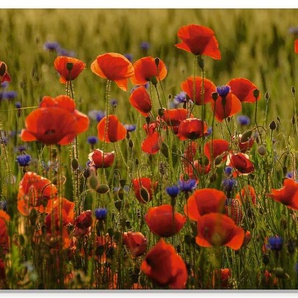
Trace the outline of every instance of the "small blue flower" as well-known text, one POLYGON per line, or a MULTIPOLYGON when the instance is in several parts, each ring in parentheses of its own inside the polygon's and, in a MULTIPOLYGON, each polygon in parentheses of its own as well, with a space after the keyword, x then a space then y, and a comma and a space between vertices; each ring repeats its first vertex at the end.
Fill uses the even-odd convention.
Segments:
POLYGON ((7 81, 5 81, 1 83, 1 87, 2 89, 6 89, 9 85, 9 82, 7 81))
POLYGON ((207 130, 207 134, 206 132, 205 137, 207 137, 212 134, 212 127, 208 127, 207 130))
POLYGON ((133 58, 132 54, 127 53, 123 55, 125 56, 123 57, 126 57, 131 63, 133 59, 133 58))
POLYGON ((226 85, 222 86, 218 86, 217 89, 217 93, 220 95, 218 96, 225 97, 230 91, 230 87, 226 85))
POLYGON ((177 185, 173 185, 173 186, 166 187, 166 191, 168 195, 172 197, 176 197, 178 194, 180 190, 178 186, 177 185))
POLYGON ((98 138, 95 136, 89 136, 87 139, 87 140, 90 145, 94 145, 98 142, 98 138))
POLYGON ((31 160, 31 156, 27 154, 23 154, 16 157, 18 158, 16 160, 19 165, 23 167, 28 166, 31 160))
POLYGON ((91 112, 90 110, 88 114, 89 118, 90 118, 97 121, 98 122, 103 118, 105 117, 105 112, 96 110, 91 110, 91 112))
POLYGON ((9 100, 14 99, 17 97, 17 92, 15 91, 3 91, 5 92, 0 92, 0 99, 5 99, 9 100))
POLYGON ((239 124, 244 126, 245 125, 249 125, 250 123, 250 119, 249 117, 244 115, 241 115, 237 117, 237 120, 239 124))
POLYGON ((65 49, 59 47, 59 48, 56 49, 58 55, 62 56, 75 57, 76 55, 76 53, 72 51, 69 51, 65 49))
POLYGON ((226 167, 225 167, 224 171, 226 175, 229 175, 227 176, 231 175, 233 168, 229 166, 228 166, 226 167))
POLYGON ((146 51, 149 50, 150 46, 150 43, 145 41, 144 41, 142 42, 141 42, 140 46, 142 50, 146 51))
POLYGON ((22 106, 20 102, 16 102, 15 105, 16 108, 19 109, 22 107, 22 106))
POLYGON ((266 246, 267 249, 278 251, 282 249, 283 241, 282 237, 277 236, 273 236, 268 238, 268 242, 266 246))
POLYGON ((59 43, 54 41, 55 42, 45 42, 43 46, 45 50, 54 51, 56 51, 60 48, 60 44, 59 43))
POLYGON ((27 147, 27 146, 28 145, 24 144, 22 145, 21 145, 16 148, 16 152, 24 153, 22 152, 26 151, 27 147))
POLYGON ((95 216, 97 220, 104 220, 106 218, 107 214, 107 209, 103 208, 97 208, 95 211, 95 216))
POLYGON ((136 125, 130 124, 124 124, 124 126, 128 132, 132 132, 136 130, 136 125))
POLYGON ((116 107, 118 103, 117 99, 111 99, 110 102, 111 106, 116 107))
POLYGON ((183 91, 182 91, 176 95, 175 96, 173 100, 175 104, 184 103, 188 101, 186 97, 186 93, 183 91))
POLYGON ((187 192, 192 191, 196 188, 197 184, 196 180, 194 179, 190 179, 186 181, 184 180, 179 180, 178 182, 178 186, 180 190, 180 191, 187 192))
POLYGON ((222 185, 224 189, 225 190, 229 192, 237 185, 237 181, 233 178, 224 178, 222 182, 222 185))

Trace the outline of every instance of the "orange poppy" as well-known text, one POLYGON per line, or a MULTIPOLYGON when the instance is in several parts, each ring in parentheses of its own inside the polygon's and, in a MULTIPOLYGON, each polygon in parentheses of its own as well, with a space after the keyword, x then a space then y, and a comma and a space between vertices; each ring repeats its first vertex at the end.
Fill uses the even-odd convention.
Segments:
MULTIPOLYGON (((175 108, 177 109, 173 109, 167 110, 168 109, 163 110, 163 113, 162 118, 166 123, 173 131, 176 135, 178 132, 178 128, 181 122, 186 119, 188 118, 188 114, 189 114, 188 110, 183 108, 175 108)), ((194 115, 190 115, 191 118, 194 115)))
POLYGON ((10 219, 10 217, 5 211, 1 210, 0 211, 0 248, 4 250, 5 252, 8 251, 9 245, 9 238, 7 225, 10 219))
POLYGON ((187 199, 187 202, 184 207, 184 213, 192 220, 197 221, 200 216, 211 213, 216 212, 221 213, 225 213, 225 205, 227 198, 223 191, 211 188, 205 188, 197 190, 187 199))
POLYGON ((235 199, 239 200, 240 202, 251 201, 253 205, 256 205, 256 196, 255 189, 250 185, 246 185, 241 189, 240 193, 237 193, 235 197, 235 199))
POLYGON ((272 189, 270 194, 269 195, 270 197, 276 201, 285 205, 289 208, 294 210, 298 210, 298 182, 297 182, 293 179, 288 178, 283 180, 283 187, 279 189, 272 189))
POLYGON ((231 218, 226 215, 218 213, 208 213, 198 218, 197 225, 197 230, 196 243, 201 246, 205 247, 218 246, 226 246, 231 248, 237 250, 241 248, 244 238, 245 233, 243 229, 237 226, 231 218))
POLYGON ((47 145, 51 145, 55 144, 66 145, 72 142, 77 135, 87 130, 89 126, 89 118, 75 109, 76 106, 74 100, 67 96, 62 95, 55 98, 45 96, 42 101, 39 108, 30 113, 25 120, 25 124, 26 128, 21 131, 21 139, 26 142, 33 141, 39 141, 47 145))
POLYGON ((145 253, 147 249, 147 240, 145 236, 142 233, 138 232, 134 232, 128 231, 130 232, 125 232, 123 235, 123 241, 126 246, 130 252, 133 258, 141 255, 145 253))
POLYGON ((229 142, 225 141, 227 140, 219 139, 214 139, 212 142, 212 140, 205 143, 204 148, 204 153, 206 157, 207 157, 209 161, 213 160, 213 161, 219 156, 223 157, 222 158, 222 161, 226 160, 229 148, 229 142))
POLYGON ((124 125, 120 123, 120 122, 117 116, 113 115, 109 115, 107 119, 107 117, 103 117, 100 121, 97 126, 98 134, 98 139, 104 142, 110 143, 111 142, 113 143, 124 139, 126 136, 127 131, 124 125))
POLYGON ((162 238, 146 255, 141 265, 141 270, 154 282, 163 287, 168 287, 172 289, 181 289, 185 288, 188 277, 187 269, 185 264, 183 260, 176 252, 173 246, 166 243, 162 238))
POLYGON ((208 130, 207 124, 206 122, 196 118, 188 118, 180 122, 178 129, 178 131, 177 136, 178 136, 180 140, 184 140, 188 139, 193 140, 202 137, 207 134, 207 128, 208 130))
POLYGON ((7 71, 8 68, 7 67, 6 63, 5 63, 1 61, 0 62, 0 83, 5 82, 5 81, 10 82, 11 80, 11 78, 7 71))
POLYGON ((298 53, 298 39, 296 39, 294 43, 294 50, 297 55, 298 53))
POLYGON ((228 165, 236 169, 239 175, 240 174, 248 174, 253 172, 254 170, 254 164, 249 160, 248 155, 242 153, 238 153, 236 154, 230 154, 228 157, 227 165, 228 165))
POLYGON ((180 27, 177 34, 182 41, 181 43, 174 45, 178 48, 194 54, 195 55, 205 55, 217 60, 221 60, 221 55, 220 51, 218 47, 218 42, 215 36, 214 31, 207 27, 199 25, 193 24, 180 27))
MULTIPOLYGON (((255 98, 253 94, 254 90, 258 89, 256 85, 254 84, 249 80, 245 78, 236 78, 231 80, 226 84, 231 87, 231 93, 235 95, 242 102, 247 102, 252 103, 256 101, 256 98, 255 98)), ((260 100, 261 96, 260 92, 257 98, 257 100, 260 100)))
POLYGON ((199 105, 208 104, 206 103, 212 102, 212 93, 216 92, 216 88, 215 84, 211 81, 205 78, 204 81, 204 95, 203 92, 203 81, 202 77, 195 76, 195 81, 194 82, 194 77, 190 75, 185 81, 181 83, 181 88, 189 97, 194 103, 194 104, 199 105), (194 93, 195 90, 195 95, 194 93), (202 96, 203 93, 203 98, 202 96))
POLYGON ((146 139, 142 142, 141 146, 141 150, 146 153, 151 154, 156 154, 159 150, 161 147, 163 140, 159 133, 156 131, 146 137, 146 139))
POLYGON ((18 202, 17 203, 17 207, 20 213, 26 216, 29 216, 31 210, 35 209, 41 213, 48 212, 49 208, 52 203, 52 199, 56 198, 58 191, 55 185, 52 184, 51 181, 33 172, 26 172, 20 182, 19 187, 17 198, 18 202))
POLYGON ((92 72, 99 76, 99 77, 113 81, 117 84, 118 87, 124 91, 127 91, 128 82, 128 78, 132 77, 134 74, 134 69, 130 61, 124 56, 118 53, 107 53, 100 55, 92 62, 91 67, 92 72))
POLYGON ((238 99, 239 98, 230 92, 224 97, 218 96, 217 100, 211 102, 211 107, 217 121, 221 122, 226 118, 231 117, 241 111, 242 108, 241 101, 238 99))
POLYGON ((134 70, 134 75, 131 79, 132 84, 137 85, 145 85, 147 82, 152 81, 155 83, 154 81, 160 81, 164 79, 166 77, 167 73, 167 69, 164 63, 161 59, 158 59, 158 65, 156 64, 157 59, 150 56, 147 56, 142 58, 138 60, 133 64, 134 70))
POLYGON ((144 218, 149 228, 152 233, 161 237, 170 237, 180 232, 186 222, 186 217, 179 213, 174 211, 171 205, 164 204, 156 207, 149 208, 148 212, 145 214, 144 218))
POLYGON ((130 96, 129 100, 132 106, 145 117, 149 116, 152 106, 151 98, 150 97, 145 87, 144 86, 140 86, 134 90, 130 96))
POLYGON ((132 180, 132 184, 135 195, 137 199, 140 203, 146 203, 152 200, 153 193, 156 190, 158 182, 153 183, 151 179, 147 177, 142 177, 144 178, 133 178, 132 180))
POLYGON ((115 153, 114 151, 105 153, 101 150, 99 149, 95 149, 93 152, 89 153, 88 158, 90 162, 89 166, 93 166, 97 168, 106 168, 110 167, 114 163, 115 157, 115 153))
POLYGON ((59 72, 60 76, 60 82, 64 84, 68 81, 71 81, 77 78, 78 76, 83 70, 86 66, 86 64, 82 61, 78 59, 71 57, 63 56, 59 56, 55 59, 54 64, 55 69, 59 72))

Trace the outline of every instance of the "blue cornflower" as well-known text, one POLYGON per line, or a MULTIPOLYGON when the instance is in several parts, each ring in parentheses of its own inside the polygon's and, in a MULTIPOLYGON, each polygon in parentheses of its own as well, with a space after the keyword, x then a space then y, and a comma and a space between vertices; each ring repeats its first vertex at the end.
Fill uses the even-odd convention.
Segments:
POLYGON ((141 42, 140 46, 142 50, 147 51, 150 47, 150 43, 145 41, 141 42))
POLYGON ((226 167, 225 167, 224 171, 226 175, 229 175, 227 176, 231 175, 233 168, 229 166, 228 166, 226 167))
POLYGON ((123 55, 125 56, 123 57, 126 57, 131 63, 133 59, 133 58, 132 54, 127 53, 123 55))
POLYGON ((226 85, 222 86, 218 86, 217 89, 217 93, 220 95, 218 96, 225 97, 230 91, 230 87, 226 85))
POLYGON ((212 127, 208 127, 207 129, 207 133, 205 134, 205 138, 206 137, 212 134, 212 127))
POLYGON ((230 192, 233 188, 234 187, 237 185, 237 181, 233 178, 224 178, 222 182, 222 185, 225 191, 226 190, 228 192, 230 192))
POLYGON ((22 106, 20 102, 16 102, 15 105, 16 108, 19 109, 22 107, 22 106))
POLYGON ((18 158, 16 160, 19 165, 23 167, 28 166, 31 160, 31 156, 27 154, 23 154, 16 157, 18 158))
POLYGON ((95 110, 91 110, 91 112, 90 110, 88 114, 89 118, 90 118, 97 121, 98 122, 103 118, 105 117, 105 112, 103 111, 95 110))
POLYGON ((186 97, 186 93, 183 91, 182 91, 176 95, 175 96, 173 100, 175 104, 184 103, 188 101, 186 97))
POLYGON ((95 136, 89 136, 87 139, 87 140, 90 145, 94 145, 98 142, 98 138, 95 136))
POLYGON ((0 201, 0 210, 7 211, 7 201, 0 201))
POLYGON ((136 130, 136 125, 130 124, 124 124, 124 126, 128 132, 132 132, 136 130))
POLYGON ((106 218, 107 214, 107 209, 103 208, 97 208, 95 211, 95 216, 97 220, 104 220, 106 218))
POLYGON ((250 119, 249 117, 244 115, 241 115, 237 117, 237 120, 239 124, 244 126, 245 125, 249 125, 250 123, 250 119))
POLYGON ((5 99, 9 100, 14 99, 17 97, 17 92, 15 91, 3 91, 5 92, 0 92, 0 99, 5 99))
POLYGON ((192 191, 196 188, 197 184, 196 180, 194 179, 190 179, 186 181, 184 180, 179 180, 178 182, 178 186, 180 190, 180 191, 187 192, 192 191))
POLYGON ((6 89, 9 85, 9 82, 7 81, 5 81, 0 84, 2 89, 6 89))
POLYGON ((62 56, 75 57, 76 55, 76 53, 72 51, 69 51, 65 49, 59 47, 59 48, 56 49, 58 55, 62 56))
POLYGON ((178 186, 177 185, 173 185, 173 186, 166 187, 166 191, 168 195, 172 197, 176 197, 178 194, 180 190, 178 186))
POLYGON ((273 236, 268 238, 268 242, 266 246, 267 249, 278 251, 282 249, 283 241, 282 237, 277 236, 273 236))
POLYGON ((111 99, 110 102, 111 106, 116 107, 118 103, 118 100, 116 99, 111 99))
POLYGON ((56 51, 60 48, 60 44, 59 43, 54 41, 55 42, 45 42, 43 46, 45 50, 54 51, 56 51))

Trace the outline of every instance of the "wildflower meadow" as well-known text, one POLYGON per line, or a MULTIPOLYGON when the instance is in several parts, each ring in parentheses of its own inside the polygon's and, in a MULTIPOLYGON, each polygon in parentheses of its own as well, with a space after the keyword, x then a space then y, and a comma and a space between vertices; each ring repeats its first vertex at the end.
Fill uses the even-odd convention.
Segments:
POLYGON ((296 90, 298 83, 298 31, 297 10, 215 9, 1 9, 0 84, 0 288, 4 290, 54 289, 125 290, 258 290, 275 289, 292 290, 298 288, 298 184, 297 171, 298 127, 296 90))

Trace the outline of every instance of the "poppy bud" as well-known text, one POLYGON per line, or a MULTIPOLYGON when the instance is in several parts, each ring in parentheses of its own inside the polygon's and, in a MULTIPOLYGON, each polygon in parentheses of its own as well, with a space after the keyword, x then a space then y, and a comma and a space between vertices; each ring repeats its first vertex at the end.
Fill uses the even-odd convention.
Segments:
POLYGON ((243 143, 247 142, 251 139, 252 131, 253 130, 249 130, 245 132, 244 132, 241 137, 240 140, 241 143, 243 143))
POLYGON ((266 92, 265 95, 265 99, 268 101, 270 98, 270 96, 268 92, 266 92))
POLYGON ((162 108, 158 110, 158 114, 161 118, 164 114, 164 108, 163 110, 162 108))
POLYGON ((108 192, 109 190, 109 186, 107 185, 103 184, 96 187, 96 192, 102 194, 104 194, 108 192))
POLYGON ((73 170, 77 170, 79 166, 78 161, 78 160, 74 158, 71 163, 72 167, 73 170))
POLYGON ((292 94, 295 95, 295 91, 296 93, 295 88, 294 86, 293 86, 292 85, 291 90, 292 94))
POLYGON ((259 91, 260 90, 256 89, 254 91, 253 89, 253 94, 256 99, 259 97, 259 91))
POLYGON ((91 171, 88 167, 84 172, 83 175, 85 178, 86 180, 89 176, 90 178, 91 172, 91 171))
POLYGON ((266 153, 266 149, 264 145, 263 145, 259 146, 259 147, 257 151, 261 156, 264 156, 266 153))
POLYGON ((120 210, 122 205, 122 201, 121 200, 117 200, 116 202, 115 200, 115 207, 116 207, 119 212, 120 210))
POLYGON ((124 196, 124 192, 123 189, 119 189, 117 193, 117 195, 118 199, 123 200, 124 196))
POLYGON ((217 92, 213 92, 212 94, 212 98, 215 102, 216 101, 218 97, 218 93, 217 92))
POLYGON ((94 189, 95 190, 96 190, 99 184, 99 182, 96 176, 93 174, 89 179, 89 184, 90 188, 94 189))
POLYGON ((150 79, 150 80, 154 86, 156 86, 158 82, 156 77, 154 76, 153 75, 150 79))
POLYGON ((158 67, 160 60, 157 56, 154 61, 155 61, 156 66, 158 67))
POLYGON ((295 115, 292 117, 291 123, 292 121, 292 125, 295 125, 296 122, 295 115))
POLYGON ((133 141, 131 140, 130 139, 128 143, 129 147, 130 148, 132 149, 134 145, 133 141))
POLYGON ((269 126, 269 127, 271 130, 275 130, 277 126, 276 125, 275 121, 273 119, 273 122, 272 120, 269 126))

